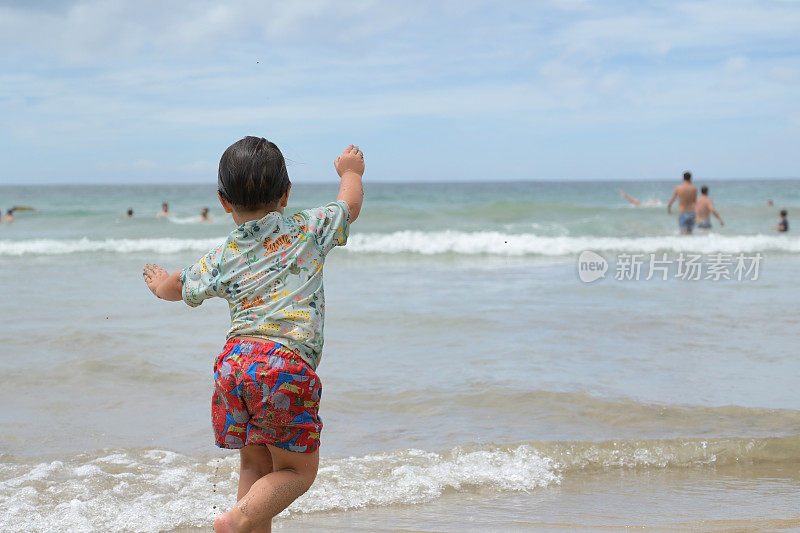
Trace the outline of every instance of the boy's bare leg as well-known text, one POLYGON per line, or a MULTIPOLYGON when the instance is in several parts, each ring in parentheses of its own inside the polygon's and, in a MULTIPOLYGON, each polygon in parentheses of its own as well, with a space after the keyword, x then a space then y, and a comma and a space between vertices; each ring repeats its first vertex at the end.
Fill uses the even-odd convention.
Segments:
POLYGON ((221 515, 215 520, 214 526, 216 533, 225 533, 261 531, 269 521, 310 488, 316 476, 319 462, 319 450, 309 453, 290 452, 270 445, 268 448, 273 460, 273 471, 254 482, 248 492, 238 501, 233 510, 221 515))
MULTIPOLYGON (((255 482, 262 477, 272 472, 273 468, 272 458, 268 447, 264 445, 248 445, 240 449, 240 476, 238 485, 237 502, 241 500, 247 493, 255 482)), ((271 533, 271 520, 268 520, 264 527, 257 529, 258 533, 271 533)))
POLYGON ((257 480, 273 471, 273 465, 271 453, 266 445, 248 445, 240 449, 240 476, 238 485, 237 502, 243 498, 257 480))

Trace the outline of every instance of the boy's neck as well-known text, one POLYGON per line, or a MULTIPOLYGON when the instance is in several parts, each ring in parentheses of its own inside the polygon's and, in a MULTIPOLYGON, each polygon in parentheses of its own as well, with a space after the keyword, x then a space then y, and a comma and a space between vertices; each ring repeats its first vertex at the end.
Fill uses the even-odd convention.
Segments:
POLYGON ((255 220, 259 220, 271 212, 278 212, 283 214, 284 208, 280 204, 272 206, 269 206, 259 209, 247 211, 233 209, 231 212, 234 222, 238 225, 255 220))

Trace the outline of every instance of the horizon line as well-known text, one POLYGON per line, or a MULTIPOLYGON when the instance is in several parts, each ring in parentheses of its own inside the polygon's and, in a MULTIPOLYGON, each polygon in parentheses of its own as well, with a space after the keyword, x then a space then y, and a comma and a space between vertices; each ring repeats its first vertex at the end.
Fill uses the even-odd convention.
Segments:
MULTIPOLYGON (((682 181, 682 177, 678 176, 674 178, 617 178, 613 179, 579 178, 537 178, 481 181, 482 180, 391 180, 367 181, 366 184, 480 184, 503 183, 616 183, 620 182, 639 183, 682 181)), ((169 182, 157 181, 144 181, 134 182, 126 181, 113 183, 92 181, 75 181, 73 182, 42 182, 24 183, 20 182, 0 183, 0 187, 41 186, 141 186, 164 185, 214 185, 213 181, 173 181, 169 182)), ((742 181, 746 180, 767 181, 785 181, 800 180, 800 176, 744 177, 705 177, 700 180, 695 177, 691 180, 695 183, 702 180, 715 181, 742 181)), ((338 181, 334 180, 322 181, 309 181, 303 180, 292 183, 296 185, 338 185, 338 181)))

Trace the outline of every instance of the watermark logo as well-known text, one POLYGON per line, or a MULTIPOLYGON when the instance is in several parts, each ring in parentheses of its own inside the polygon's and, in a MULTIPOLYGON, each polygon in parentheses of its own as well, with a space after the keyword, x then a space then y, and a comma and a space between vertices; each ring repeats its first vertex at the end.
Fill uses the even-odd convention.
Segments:
POLYGON ((608 263, 604 257, 590 250, 585 250, 579 255, 578 262, 578 274, 581 281, 585 283, 590 283, 603 278, 608 270, 608 263))
MULTIPOLYGON (((613 279, 617 281, 649 281, 653 279, 665 281, 672 278, 688 281, 708 280, 755 281, 759 279, 763 257, 761 253, 750 255, 740 253, 736 255, 717 252, 706 255, 682 252, 672 258, 666 253, 656 254, 632 253, 620 253, 616 255, 613 270, 613 279)), ((609 263, 604 257, 590 250, 582 251, 578 258, 578 272, 580 280, 585 283, 590 283, 603 278, 609 269, 609 263)))

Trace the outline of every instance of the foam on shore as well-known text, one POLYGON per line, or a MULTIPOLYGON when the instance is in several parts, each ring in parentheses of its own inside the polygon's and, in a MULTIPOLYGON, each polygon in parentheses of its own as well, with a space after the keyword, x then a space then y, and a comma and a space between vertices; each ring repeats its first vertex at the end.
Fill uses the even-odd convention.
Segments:
MULTIPOLYGON (((475 493, 537 490, 560 483, 564 476, 599 469, 658 469, 769 462, 797 464, 800 460, 800 437, 760 439, 640 440, 594 442, 536 442, 507 445, 476 445, 457 447, 440 453, 411 449, 353 457, 323 459, 315 485, 282 515, 421 503, 434 500, 447 491, 475 493)), ((218 513, 233 501, 238 477, 238 456, 201 460, 188 455, 156 449, 131 449, 80 455, 43 463, 30 462, 5 455, 0 457, 0 531, 129 531, 152 532, 183 527, 207 527, 218 513)))

